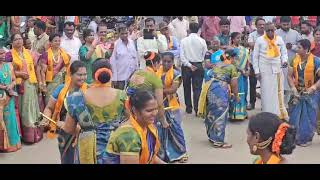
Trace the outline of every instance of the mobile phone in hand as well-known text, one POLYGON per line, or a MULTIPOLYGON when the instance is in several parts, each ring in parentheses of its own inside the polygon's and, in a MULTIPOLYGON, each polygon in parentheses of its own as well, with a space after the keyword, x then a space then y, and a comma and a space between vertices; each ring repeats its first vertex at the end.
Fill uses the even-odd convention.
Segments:
POLYGON ((143 35, 144 39, 154 39, 153 31, 155 30, 151 29, 144 29, 143 31, 143 35))

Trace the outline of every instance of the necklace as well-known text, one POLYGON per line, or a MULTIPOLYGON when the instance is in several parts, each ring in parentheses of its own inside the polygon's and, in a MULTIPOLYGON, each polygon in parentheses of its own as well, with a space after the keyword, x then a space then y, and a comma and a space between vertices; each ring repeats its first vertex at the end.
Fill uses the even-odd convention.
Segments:
POLYGON ((60 60, 60 52, 58 50, 58 56, 56 60, 55 55, 55 53, 53 53, 53 60, 55 64, 58 64, 60 60))
POLYGON ((24 59, 23 50, 20 52, 18 52, 19 57, 22 61, 24 59))

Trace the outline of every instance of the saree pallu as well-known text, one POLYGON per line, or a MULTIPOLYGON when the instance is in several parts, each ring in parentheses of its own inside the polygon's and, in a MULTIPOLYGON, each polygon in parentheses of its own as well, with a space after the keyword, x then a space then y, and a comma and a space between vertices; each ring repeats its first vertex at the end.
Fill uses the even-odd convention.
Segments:
POLYGON ((49 101, 50 97, 55 89, 56 89, 57 86, 64 83, 64 79, 63 72, 60 72, 58 73, 54 76, 53 81, 48 83, 47 88, 47 92, 45 98, 45 105, 47 105, 49 101))
POLYGON ((24 81, 24 94, 19 97, 19 109, 22 125, 22 140, 27 143, 34 143, 38 142, 43 138, 43 134, 41 130, 37 127, 35 125, 39 120, 40 115, 39 112, 38 96, 36 90, 36 85, 32 84, 28 81, 24 81))
POLYGON ((67 133, 60 129, 57 129, 58 139, 59 149, 61 160, 61 164, 78 164, 78 151, 77 144, 74 148, 72 145, 76 137, 74 136, 76 135, 71 135, 67 133))
POLYGON ((159 150, 158 155, 163 161, 167 162, 171 162, 179 160, 187 156, 186 145, 183 131, 181 125, 181 114, 180 110, 176 110, 174 111, 165 111, 165 116, 167 121, 170 125, 170 127, 166 129, 167 128, 163 128, 160 122, 157 123, 158 134, 161 145, 159 150))
POLYGON ((230 118, 236 120, 242 120, 246 119, 247 115, 246 107, 247 105, 246 99, 248 91, 248 86, 247 77, 240 75, 238 79, 238 93, 240 98, 240 102, 238 103, 235 101, 234 100, 230 100, 230 118))
POLYGON ((116 121, 108 123, 102 123, 97 125, 96 136, 96 148, 97 164, 106 164, 107 162, 107 158, 108 158, 105 152, 106 152, 106 149, 111 133, 114 131, 120 126, 120 120, 116 120, 116 121))
POLYGON ((107 164, 108 159, 107 161, 108 156, 106 153, 106 149, 111 133, 119 127, 120 123, 120 121, 116 121, 118 122, 105 123, 97 124, 96 127, 96 131, 89 131, 80 133, 79 138, 79 159, 81 164, 107 164))
POLYGON ((299 100, 295 105, 292 100, 291 102, 290 100, 289 107, 289 116, 290 118, 289 123, 297 129, 296 142, 298 144, 305 144, 312 141, 315 132, 317 128, 317 115, 319 106, 320 92, 316 92, 315 94, 309 95, 304 95, 300 96, 299 100))
POLYGON ((206 108, 207 114, 205 120, 206 131, 209 139, 212 142, 217 144, 220 143, 224 143, 225 133, 226 123, 228 118, 229 104, 229 92, 228 85, 226 82, 214 80, 211 84, 208 91, 207 98, 207 104, 206 108))

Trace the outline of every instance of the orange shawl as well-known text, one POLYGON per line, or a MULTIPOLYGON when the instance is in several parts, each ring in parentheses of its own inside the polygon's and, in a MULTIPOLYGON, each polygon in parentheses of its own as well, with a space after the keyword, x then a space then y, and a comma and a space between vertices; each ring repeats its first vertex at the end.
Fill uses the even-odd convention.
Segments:
POLYGON ((156 139, 155 149, 154 150, 153 157, 150 158, 149 156, 149 151, 147 139, 147 131, 143 131, 143 130, 135 118, 131 115, 129 121, 132 126, 136 131, 139 135, 141 140, 141 150, 139 163, 142 164, 147 164, 153 162, 155 157, 157 156, 160 146, 160 142, 159 142, 157 130, 154 126, 153 124, 148 125, 148 129, 156 139), (149 160, 150 159, 150 162, 149 160))
MULTIPOLYGON (((57 122, 58 121, 60 120, 59 117, 64 101, 64 100, 66 96, 68 91, 69 91, 71 84, 71 80, 68 80, 65 84, 63 88, 59 94, 58 98, 55 105, 54 111, 52 117, 53 120, 57 122)), ((56 137, 55 133, 56 127, 56 125, 50 122, 49 127, 50 125, 50 131, 48 131, 48 138, 50 138, 51 139, 56 137)), ((82 92, 85 92, 87 88, 87 84, 85 82, 80 88, 82 92)))
MULTIPOLYGON (((50 47, 47 52, 48 54, 48 66, 46 74, 46 82, 52 82, 53 80, 53 52, 51 47, 50 47)), ((60 47, 59 51, 59 55, 60 54, 64 62, 64 65, 66 69, 66 71, 69 71, 70 60, 70 56, 62 49, 60 47)), ((70 78, 71 77, 66 75, 65 81, 69 80, 66 78, 70 78)), ((68 72, 67 73, 68 75, 68 72)))
POLYGON ((275 34, 274 37, 271 41, 269 38, 265 33, 263 36, 264 40, 266 40, 268 44, 267 55, 268 57, 273 58, 278 57, 280 54, 279 50, 276 44, 277 37, 275 34))
MULTIPOLYGON (((164 85, 166 88, 170 88, 171 87, 173 83, 174 73, 174 68, 172 67, 164 74, 166 74, 165 79, 164 85)), ((169 103, 169 107, 173 107, 172 110, 180 109, 179 108, 180 106, 177 98, 175 94, 171 95, 168 95, 167 98, 169 103)), ((164 71, 163 70, 163 66, 161 66, 156 73, 157 77, 159 77, 161 80, 161 77, 164 71)))
MULTIPOLYGON (((29 82, 32 83, 37 83, 37 78, 35 72, 34 64, 33 59, 29 51, 23 47, 23 52, 24 60, 27 65, 27 72, 29 76, 29 82)), ((17 51, 13 48, 11 51, 13 60, 13 63, 20 71, 23 70, 23 61, 20 57, 17 51)), ((18 83, 16 84, 21 84, 22 80, 21 78, 17 78, 16 82, 18 83)))
MULTIPOLYGON (((311 52, 308 57, 307 63, 304 72, 304 78, 305 88, 307 88, 311 87, 314 83, 315 78, 314 75, 314 67, 315 69, 314 62, 314 56, 311 52)), ((299 79, 298 72, 298 66, 302 67, 301 66, 301 59, 300 55, 297 54, 293 61, 293 69, 295 81, 294 82, 297 87, 298 83, 298 77, 299 79)))
MULTIPOLYGON (((278 156, 274 154, 272 154, 270 158, 267 162, 266 164, 280 164, 281 160, 282 160, 281 157, 278 156)), ((259 157, 255 162, 255 164, 264 164, 261 157, 259 157)))

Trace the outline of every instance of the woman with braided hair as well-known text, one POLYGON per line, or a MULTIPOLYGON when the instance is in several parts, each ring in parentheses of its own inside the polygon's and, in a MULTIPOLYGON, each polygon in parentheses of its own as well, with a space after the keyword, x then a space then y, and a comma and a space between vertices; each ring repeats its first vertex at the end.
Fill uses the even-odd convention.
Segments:
POLYGON ((253 162, 256 164, 281 164, 285 162, 285 159, 280 155, 287 154, 291 154, 295 148, 295 142, 296 130, 288 124, 280 120, 278 116, 274 114, 267 112, 263 112, 251 117, 248 125, 247 134, 247 142, 249 146, 251 154, 260 156, 253 162))

